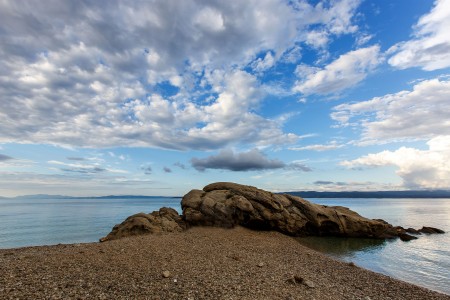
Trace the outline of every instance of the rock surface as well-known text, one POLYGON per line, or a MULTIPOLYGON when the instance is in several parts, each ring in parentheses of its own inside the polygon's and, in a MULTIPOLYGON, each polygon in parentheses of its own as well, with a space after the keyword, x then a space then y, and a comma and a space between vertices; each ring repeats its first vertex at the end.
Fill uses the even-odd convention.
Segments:
POLYGON ((127 236, 168 232, 176 232, 183 231, 186 227, 186 226, 178 212, 172 208, 162 207, 159 211, 155 211, 149 214, 141 213, 136 214, 129 217, 122 223, 114 226, 112 231, 107 236, 100 239, 101 242, 121 238, 127 236))
POLYGON ((324 236, 366 237, 373 238, 392 238, 398 236, 397 228, 381 220, 373 220, 365 218, 345 207, 337 206, 330 207, 322 205, 314 204, 301 198, 285 194, 275 194, 249 186, 232 183, 221 182, 208 185, 202 190, 193 190, 184 196, 182 200, 183 218, 189 226, 205 226, 232 227, 239 225, 254 229, 265 230, 275 230, 293 236, 305 236, 309 235, 324 236))
POLYGON ((416 239, 415 235, 423 233, 445 233, 441 230, 430 226, 417 230, 411 228, 405 229, 399 226, 395 227, 381 219, 368 219, 345 207, 339 206, 325 206, 312 203, 302 198, 286 194, 276 194, 249 186, 225 182, 219 182, 208 185, 201 190, 193 190, 184 196, 181 202, 183 213, 180 217, 175 209, 163 207, 159 210, 149 214, 139 213, 129 217, 122 223, 114 226, 113 231, 99 241, 101 242, 120 238, 128 236, 167 232, 178 232, 193 226, 210 226, 230 228, 238 225, 258 230, 275 230, 291 236, 333 236, 377 238, 381 239, 398 237, 405 241, 416 239))

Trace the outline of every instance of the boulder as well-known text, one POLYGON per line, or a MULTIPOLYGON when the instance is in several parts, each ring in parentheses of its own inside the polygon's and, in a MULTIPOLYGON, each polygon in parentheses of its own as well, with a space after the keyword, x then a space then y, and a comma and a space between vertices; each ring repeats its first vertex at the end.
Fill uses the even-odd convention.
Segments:
POLYGON ((159 211, 155 211, 149 214, 144 213, 140 213, 130 216, 123 222, 114 226, 112 231, 107 236, 100 239, 100 242, 117 239, 128 236, 169 232, 177 232, 182 231, 187 227, 177 211, 171 208, 163 207, 159 211))
POLYGON ((284 194, 276 194, 253 187, 234 183, 220 182, 208 185, 201 190, 193 190, 184 196, 181 203, 185 222, 190 226, 207 226, 230 227, 238 225, 259 230, 275 230, 293 236, 307 236, 311 235, 320 236, 365 237, 372 238, 390 238, 399 237, 396 228, 382 220, 373 220, 365 218, 345 207, 339 206, 327 206, 314 204, 302 198, 284 194))
POLYGON ((139 213, 129 217, 122 223, 114 226, 112 231, 107 236, 100 239, 101 242, 134 235, 182 231, 191 226, 213 226, 230 228, 238 225, 257 230, 275 230, 291 236, 326 236, 359 237, 384 239, 389 238, 401 238, 404 242, 417 238, 407 233, 417 234, 424 233, 445 233, 441 229, 430 227, 424 227, 418 231, 412 228, 405 229, 399 226, 394 227, 386 221, 379 219, 368 219, 345 207, 339 206, 327 206, 312 203, 302 198, 286 194, 276 194, 249 186, 225 182, 218 182, 206 186, 201 190, 192 190, 182 198, 181 204, 183 212, 181 216, 174 209, 164 207, 159 210, 148 214, 144 213, 139 213))
POLYGON ((437 228, 432 227, 428 227, 424 226, 422 228, 418 230, 420 233, 433 234, 441 234, 446 233, 442 230, 437 228))

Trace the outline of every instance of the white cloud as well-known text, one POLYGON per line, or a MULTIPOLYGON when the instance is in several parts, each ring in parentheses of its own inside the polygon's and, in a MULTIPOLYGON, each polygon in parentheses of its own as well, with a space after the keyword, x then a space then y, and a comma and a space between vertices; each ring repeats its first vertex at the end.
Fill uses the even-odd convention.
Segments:
POLYGON ((373 37, 373 35, 365 33, 361 33, 356 36, 356 45, 360 47, 368 43, 373 37))
POLYGON ((300 78, 294 87, 294 91, 307 95, 312 94, 324 94, 322 95, 337 93, 343 90, 354 86, 366 78, 367 74, 374 69, 382 60, 379 51, 380 49, 378 45, 373 46, 352 51, 342 55, 337 59, 322 69, 303 65, 301 65, 297 68, 296 73, 300 78))
POLYGON ((438 136, 427 142, 429 150, 421 150, 413 148, 402 147, 395 151, 383 151, 378 153, 366 155, 351 161, 345 161, 341 163, 344 166, 351 167, 366 166, 370 167, 389 166, 395 166, 399 169, 395 173, 402 178, 404 186, 410 188, 448 189, 450 185, 450 136, 438 136))
POLYGON ((267 52, 264 58, 263 59, 259 58, 251 64, 255 72, 261 72, 266 70, 270 68, 274 65, 275 61, 275 60, 271 52, 267 52))
POLYGON ((298 151, 308 150, 317 151, 322 152, 320 151, 325 151, 338 149, 343 147, 345 146, 334 141, 327 144, 316 144, 299 147, 289 147, 289 150, 298 151))
POLYGON ((283 123, 258 115, 258 105, 264 96, 256 90, 261 87, 258 78, 243 71, 263 52, 266 56, 254 65, 259 72, 276 65, 279 60, 294 62, 301 57, 299 44, 306 40, 306 34, 312 27, 325 33, 324 38, 355 31, 351 19, 360 1, 338 1, 314 6, 304 1, 293 4, 279 0, 256 0, 235 2, 209 1, 206 5, 203 1, 187 0, 182 3, 174 0, 141 2, 119 1, 104 5, 94 2, 79 4, 51 0, 44 6, 32 1, 0 1, 0 26, 3 30, 0 48, 0 133, 0 143, 18 142, 55 144, 68 147, 112 147, 120 145, 184 149, 215 149, 239 143, 257 146, 296 141, 296 135, 282 131, 283 123), (176 95, 165 95, 159 85, 176 86, 176 95))
POLYGON ((315 48, 321 48, 326 47, 329 41, 328 33, 325 31, 311 31, 306 34, 306 43, 311 46, 315 48))
POLYGON ((362 143, 380 143, 392 141, 423 139, 428 139, 440 135, 450 135, 450 124, 448 113, 450 110, 450 79, 437 79, 427 80, 418 83, 413 87, 412 91, 402 91, 394 94, 390 94, 380 97, 376 97, 366 101, 358 102, 351 104, 342 104, 334 107, 334 111, 331 115, 332 119, 337 121, 339 126, 358 126, 362 127, 362 143))
POLYGON ((388 52, 394 55, 387 62, 393 66, 402 69, 413 67, 418 67, 428 71, 450 67, 450 36, 449 32, 450 24, 450 0, 437 0, 432 10, 427 14, 422 16, 414 28, 414 36, 411 40, 394 45, 388 52))

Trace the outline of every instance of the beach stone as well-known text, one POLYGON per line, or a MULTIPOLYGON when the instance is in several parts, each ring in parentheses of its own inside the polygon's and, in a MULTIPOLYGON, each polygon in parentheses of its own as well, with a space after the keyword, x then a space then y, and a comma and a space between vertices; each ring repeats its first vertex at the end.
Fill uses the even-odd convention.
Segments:
POLYGON ((312 281, 308 280, 303 280, 303 284, 308 287, 311 288, 315 288, 315 285, 312 281))
POLYGON ((162 274, 163 277, 166 278, 170 277, 170 272, 168 271, 163 271, 162 274))
POLYGON ((262 262, 261 262, 256 265, 259 267, 263 267, 265 264, 262 262))
POLYGON ((353 237, 386 238, 398 237, 397 230, 390 224, 381 220, 372 220, 361 216, 348 208, 340 206, 325 206, 312 203, 302 198, 284 194, 276 194, 249 186, 226 182, 218 182, 206 186, 201 190, 193 190, 184 196, 181 202, 184 219, 189 226, 213 226, 229 228, 238 225, 259 230, 275 230, 293 236, 334 236, 353 237))
POLYGON ((149 214, 141 213, 136 214, 129 217, 122 223, 114 226, 112 231, 107 236, 100 239, 101 242, 117 239, 128 236, 169 232, 178 232, 183 231, 186 227, 185 223, 177 211, 171 208, 163 207, 159 211, 155 211, 149 214))

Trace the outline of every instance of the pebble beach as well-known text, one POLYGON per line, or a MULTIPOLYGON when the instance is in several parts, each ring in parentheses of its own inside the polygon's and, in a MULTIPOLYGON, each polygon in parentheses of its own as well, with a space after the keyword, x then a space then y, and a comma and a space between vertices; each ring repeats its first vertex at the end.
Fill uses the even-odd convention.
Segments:
POLYGON ((361 299, 365 300, 386 299, 450 299, 449 295, 442 294, 360 268, 354 264, 337 261, 303 246, 294 239, 277 232, 259 232, 239 227, 233 229, 194 227, 184 232, 128 237, 110 242, 30 247, 0 250, 0 299, 286 299, 361 299))

